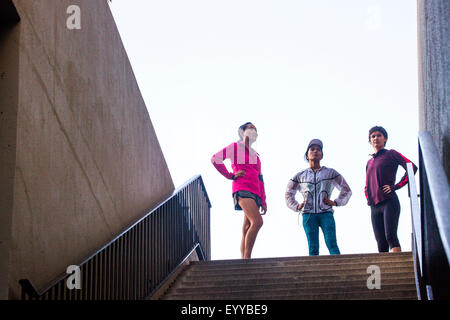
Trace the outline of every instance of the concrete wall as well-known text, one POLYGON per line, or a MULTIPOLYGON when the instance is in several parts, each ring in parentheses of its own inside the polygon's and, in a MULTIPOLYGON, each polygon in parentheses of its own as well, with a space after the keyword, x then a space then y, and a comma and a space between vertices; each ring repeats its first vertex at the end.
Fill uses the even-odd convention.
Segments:
POLYGON ((418 33, 419 61, 419 126, 420 130, 426 130, 431 132, 435 143, 438 148, 440 157, 449 180, 450 181, 450 109, 449 105, 450 87, 450 1, 446 0, 418 0, 418 33))
POLYGON ((12 218, 9 287, 9 298, 19 298, 18 279, 28 277, 40 290, 65 270, 68 265, 79 263, 168 196, 175 189, 153 127, 106 0, 13 0, 21 20, 18 25, 20 29, 16 145, 12 218), (69 30, 65 24, 69 16, 66 12, 69 5, 78 5, 81 10, 81 29, 69 30))
POLYGON ((17 113, 18 99, 18 92, 19 42, 20 36, 18 24, 18 15, 14 7, 10 1, 1 1, 0 4, 0 299, 7 299, 8 295, 8 279, 10 262, 9 255, 12 235, 11 230, 13 202, 16 147, 17 113))

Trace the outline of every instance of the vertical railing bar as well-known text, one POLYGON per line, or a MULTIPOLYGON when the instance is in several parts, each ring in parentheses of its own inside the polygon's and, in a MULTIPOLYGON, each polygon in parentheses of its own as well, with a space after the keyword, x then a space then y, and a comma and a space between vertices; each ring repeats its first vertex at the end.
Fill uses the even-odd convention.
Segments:
POLYGON ((124 298, 124 293, 125 273, 125 258, 124 253, 125 241, 126 235, 123 235, 120 244, 118 254, 119 252, 119 261, 118 282, 118 288, 119 286, 118 295, 118 299, 123 300, 124 298))
POLYGON ((173 257, 174 243, 173 234, 173 200, 170 201, 169 207, 168 228, 168 234, 169 240, 168 247, 169 245, 168 260, 168 272, 170 273, 172 265, 173 257))
POLYGON ((93 290, 94 300, 96 300, 98 299, 98 267, 99 263, 98 262, 99 257, 97 254, 93 260, 94 260, 93 280, 93 286, 94 292, 93 290))
POLYGON ((113 249, 114 243, 113 243, 109 246, 108 251, 108 257, 106 266, 106 270, 108 277, 107 276, 106 296, 106 300, 111 300, 112 298, 112 293, 111 289, 113 285, 113 279, 112 275, 113 265, 113 249))
POLYGON ((66 282, 67 278, 65 279, 64 279, 60 282, 61 284, 61 290, 60 299, 64 301, 67 300, 73 300, 73 297, 74 293, 79 289, 75 288, 73 290, 69 290, 67 287, 67 283, 66 282))
POLYGON ((151 266, 152 260, 152 221, 153 217, 151 216, 150 216, 148 221, 147 228, 148 253, 147 258, 147 277, 146 281, 147 295, 149 295, 152 291, 152 284, 151 282, 153 278, 152 277, 152 264, 151 266))
POLYGON ((134 254, 133 264, 134 264, 133 270, 134 270, 133 284, 132 299, 136 299, 137 297, 138 280, 139 278, 138 270, 139 262, 138 264, 139 252, 139 243, 138 238, 139 230, 139 226, 138 224, 135 228, 134 237, 134 246, 133 250, 134 254))
POLYGON ((154 287, 153 288, 154 278, 155 280, 154 271, 154 240, 155 226, 154 222, 155 218, 155 215, 150 216, 149 225, 150 250, 149 255, 150 253, 149 260, 149 277, 150 281, 149 286, 149 292, 152 292, 154 287))
POLYGON ((87 300, 92 300, 93 295, 92 294, 92 275, 93 261, 92 259, 87 262, 88 266, 88 282, 87 287, 88 291, 87 296, 87 300))
POLYGON ((87 280, 88 275, 87 268, 87 263, 83 264, 81 268, 82 280, 82 286, 80 294, 80 300, 84 300, 83 301, 87 300, 87 288, 88 288, 87 284, 88 278, 87 280))
POLYGON ((146 296, 148 296, 149 295, 151 291, 149 282, 151 278, 150 271, 150 253, 151 255, 150 249, 151 251, 150 242, 150 234, 149 230, 150 228, 151 216, 149 216, 147 220, 145 228, 146 232, 145 239, 146 245, 146 249, 145 270, 145 284, 146 296))
MULTIPOLYGON (((66 283, 65 279, 64 279, 59 282, 60 284, 60 299, 58 300, 68 300, 67 293, 68 293, 67 290, 66 283)), ((74 289, 72 290, 77 290, 75 289, 74 289)))
POLYGON ((158 266, 158 272, 156 284, 157 282, 158 284, 161 278, 162 270, 161 260, 162 258, 162 239, 163 235, 162 220, 163 222, 162 217, 164 216, 165 212, 165 207, 163 207, 158 217, 158 256, 157 260, 158 266))
POLYGON ((143 285, 142 285, 144 277, 144 269, 145 253, 144 232, 145 220, 140 223, 139 230, 139 256, 138 254, 139 260, 139 278, 138 291, 138 295, 137 299, 141 300, 144 296, 144 294, 142 291, 143 285))
POLYGON ((103 300, 108 300, 109 298, 109 294, 108 290, 111 283, 111 279, 109 279, 109 271, 110 263, 109 259, 111 254, 111 243, 104 251, 104 258, 102 271, 103 275, 103 289, 102 287, 103 293, 103 300))
POLYGON ((131 244, 132 238, 130 232, 128 232, 127 235, 126 254, 126 284, 125 299, 128 300, 130 299, 130 293, 131 265, 131 257, 132 259, 131 250, 131 244))
POLYGON ((105 264, 105 251, 107 250, 102 250, 100 253, 100 257, 99 276, 99 298, 100 300, 104 300, 105 298, 105 294, 104 296, 105 290, 105 274, 104 270, 105 264))
POLYGON ((109 300, 113 300, 115 299, 114 292, 116 291, 115 286, 115 277, 116 267, 115 258, 116 260, 115 250, 118 242, 114 242, 111 246, 110 266, 109 269, 110 281, 109 292, 109 300))
POLYGON ((130 241, 129 250, 130 254, 129 265, 130 266, 129 270, 129 281, 128 294, 128 298, 129 300, 133 299, 133 295, 135 279, 135 248, 136 246, 135 241, 135 237, 136 231, 134 227, 131 231, 130 236, 130 241))
POLYGON ((143 252, 142 231, 142 227, 143 221, 139 224, 138 229, 139 231, 137 237, 138 241, 138 245, 137 262, 138 260, 137 267, 137 272, 138 276, 137 279, 138 279, 137 283, 136 298, 134 299, 141 299, 142 295, 141 292, 142 284, 141 286, 142 280, 142 262, 143 252))
POLYGON ((140 245, 141 244, 140 239, 140 225, 139 223, 136 227, 136 236, 135 234, 136 240, 136 246, 135 265, 136 263, 135 270, 135 282, 134 297, 133 299, 137 300, 139 296, 140 280, 140 274, 139 270, 140 268, 140 264, 139 262, 141 254, 140 245))
POLYGON ((120 286, 121 282, 121 254, 120 250, 122 241, 123 241, 123 237, 122 236, 116 244, 115 253, 115 269, 114 280, 115 284, 114 289, 114 300, 120 300, 121 290, 120 286))
POLYGON ((168 242, 169 228, 170 220, 169 222, 170 206, 170 201, 169 201, 167 206, 166 207, 166 213, 164 216, 163 224, 164 224, 164 238, 163 245, 164 243, 163 258, 163 263, 164 269, 162 277, 163 279, 164 274, 166 274, 168 270, 168 252, 170 247, 168 242))
POLYGON ((99 300, 100 298, 100 274, 101 258, 101 254, 98 254, 96 257, 95 277, 95 300, 99 300))
POLYGON ((92 285, 92 296, 94 301, 97 300, 97 281, 98 277, 97 275, 98 259, 98 255, 97 255, 91 260, 93 260, 92 285))
POLYGON ((145 271, 146 265, 146 259, 147 253, 146 248, 147 250, 146 237, 146 229, 148 218, 146 218, 141 227, 141 242, 142 246, 141 267, 141 277, 140 281, 141 285, 140 297, 141 299, 146 297, 145 288, 145 283, 146 275, 145 271))

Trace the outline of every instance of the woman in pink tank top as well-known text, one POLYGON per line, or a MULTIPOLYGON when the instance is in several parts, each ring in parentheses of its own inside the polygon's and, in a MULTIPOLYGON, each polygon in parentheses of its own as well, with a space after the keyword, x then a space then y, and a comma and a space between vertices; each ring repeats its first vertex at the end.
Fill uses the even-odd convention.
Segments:
POLYGON ((241 258, 246 259, 251 258, 251 253, 258 233, 263 224, 263 220, 261 216, 265 214, 267 210, 266 198, 265 194, 264 183, 261 171, 261 162, 258 153, 250 146, 257 140, 257 132, 256 128, 250 121, 239 127, 238 131, 240 140, 229 145, 213 155, 211 160, 216 169, 226 178, 232 180, 232 191, 235 207, 235 209, 244 211, 244 220, 242 232, 243 232, 241 244, 241 258), (233 172, 229 172, 223 162, 226 159, 230 159, 233 172))

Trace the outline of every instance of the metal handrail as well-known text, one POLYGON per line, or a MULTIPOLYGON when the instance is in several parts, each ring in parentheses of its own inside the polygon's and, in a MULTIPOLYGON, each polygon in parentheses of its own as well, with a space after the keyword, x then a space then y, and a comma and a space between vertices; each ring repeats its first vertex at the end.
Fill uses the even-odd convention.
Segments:
POLYGON ((127 299, 142 299, 155 289, 192 248, 199 244, 200 258, 206 260, 210 260, 210 211, 211 205, 201 175, 196 175, 175 190, 171 195, 155 208, 123 231, 111 241, 84 260, 79 265, 83 279, 81 289, 68 289, 65 282, 70 275, 63 273, 42 290, 38 291, 28 279, 21 279, 19 282, 22 287, 22 299, 57 300, 127 299))
MULTIPOLYGON (((413 232, 416 247, 419 252, 422 252, 422 243, 421 220, 421 213, 418 198, 420 196, 417 191, 415 176, 412 163, 407 163, 408 184, 410 199, 411 209, 411 213, 413 232)), ((419 257, 419 265, 421 271, 422 269, 422 260, 420 255, 419 257)))
POLYGON ((412 222, 412 246, 417 292, 419 300, 450 299, 450 289, 448 285, 450 281, 450 247, 449 243, 450 233, 450 191, 446 175, 439 160, 437 150, 429 132, 423 131, 418 135, 419 155, 419 166, 420 196, 417 191, 413 169, 411 164, 407 164, 408 182, 411 206, 412 222), (418 195, 421 203, 416 200, 418 195))
POLYGON ((450 194, 450 190, 446 174, 438 156, 438 151, 433 141, 431 134, 427 131, 419 132, 419 141, 421 152, 421 156, 423 160, 423 165, 426 171, 429 188, 435 216, 442 242, 448 261, 450 262, 450 194))

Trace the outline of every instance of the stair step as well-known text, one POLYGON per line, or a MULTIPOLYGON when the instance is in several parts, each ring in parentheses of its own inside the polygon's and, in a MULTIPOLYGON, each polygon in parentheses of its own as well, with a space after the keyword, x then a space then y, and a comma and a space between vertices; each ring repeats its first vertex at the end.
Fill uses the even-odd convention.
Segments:
MULTIPOLYGON (((274 271, 270 269, 264 270, 251 273, 229 272, 221 274, 195 273, 190 273, 187 270, 185 275, 186 279, 195 280, 201 279, 204 281, 208 281, 220 279, 224 280, 243 279, 262 279, 282 277, 294 277, 313 276, 318 277, 318 270, 307 270, 297 271, 299 270, 287 271, 282 273, 274 271)), ((362 275, 369 276, 365 268, 349 268, 351 269, 333 270, 322 271, 319 276, 326 275, 332 275, 337 276, 353 274, 354 275, 362 275)), ((407 267, 389 267, 381 268, 381 277, 385 274, 393 272, 400 273, 406 273, 413 274, 414 270, 412 265, 407 267)))
MULTIPOLYGON (((329 291, 335 288, 341 288, 342 291, 354 291, 367 289, 367 281, 333 281, 331 282, 297 282, 285 283, 263 284, 256 284, 232 286, 218 286, 176 287, 172 288, 168 293, 179 294, 194 294, 198 293, 205 294, 232 293, 246 292, 265 291, 290 290, 302 291, 311 293, 316 292, 324 292, 329 291)), ((384 281, 381 282, 381 290, 395 288, 399 289, 404 287, 415 288, 414 279, 407 278, 398 280, 384 281)))
MULTIPOLYGON (((204 276, 213 275, 250 273, 261 272, 268 270, 281 273, 296 271, 315 271, 319 272, 321 271, 350 270, 364 270, 364 273, 371 264, 367 263, 361 263, 356 263, 323 264, 309 265, 311 264, 287 265, 280 264, 275 266, 262 264, 254 265, 232 266, 226 266, 211 268, 200 268, 194 265, 188 269, 186 273, 190 275, 195 275, 200 274, 204 276)), ((403 261, 392 263, 384 262, 375 264, 380 267, 382 273, 384 268, 388 268, 393 266, 400 267, 413 267, 412 263, 408 261, 403 261)))
POLYGON ((275 261, 257 261, 250 263, 245 263, 244 260, 238 260, 234 263, 219 263, 211 261, 210 262, 196 263, 192 264, 192 269, 199 270, 229 269, 238 268, 254 268, 263 266, 266 267, 289 266, 313 266, 325 264, 333 264, 337 265, 346 264, 354 264, 354 263, 371 265, 372 264, 384 264, 391 263, 389 264, 402 263, 412 263, 413 261, 412 257, 383 257, 379 259, 374 259, 373 257, 355 258, 329 259, 314 260, 314 261, 307 259, 295 259, 275 261))
POLYGON ((223 265, 240 264, 269 263, 273 263, 295 261, 300 261, 311 262, 315 264, 320 261, 329 260, 336 262, 347 259, 359 260, 362 259, 373 259, 374 261, 388 259, 406 259, 412 261, 413 257, 411 252, 401 252, 399 253, 377 253, 355 254, 326 255, 312 256, 303 256, 285 257, 263 258, 241 259, 220 260, 200 261, 192 261, 191 264, 194 265, 205 265, 203 264, 212 265, 219 264, 223 265))
MULTIPOLYGON (((234 286, 265 285, 299 283, 307 284, 306 283, 321 285, 321 283, 338 282, 366 282, 368 278, 369 274, 361 275, 357 275, 350 274, 337 276, 332 275, 328 276, 323 276, 318 277, 314 275, 308 276, 282 277, 276 278, 254 279, 239 279, 225 280, 219 279, 206 282, 201 279, 194 280, 183 278, 176 282, 173 287, 219 287, 234 286)), ((414 281, 414 273, 399 273, 393 272, 382 275, 381 279, 382 283, 387 282, 393 282, 403 280, 409 280, 414 281)))
POLYGON ((346 292, 341 291, 343 290, 315 293, 301 293, 288 290, 284 291, 270 292, 248 292, 242 293, 198 294, 189 295, 177 294, 166 295, 163 299, 174 300, 251 300, 255 299, 262 300, 269 300, 273 299, 282 300, 292 299, 299 300, 307 300, 312 299, 316 300, 329 299, 337 300, 346 299, 364 300, 369 299, 417 299, 415 288, 384 290, 368 290, 367 288, 364 290, 346 292))

